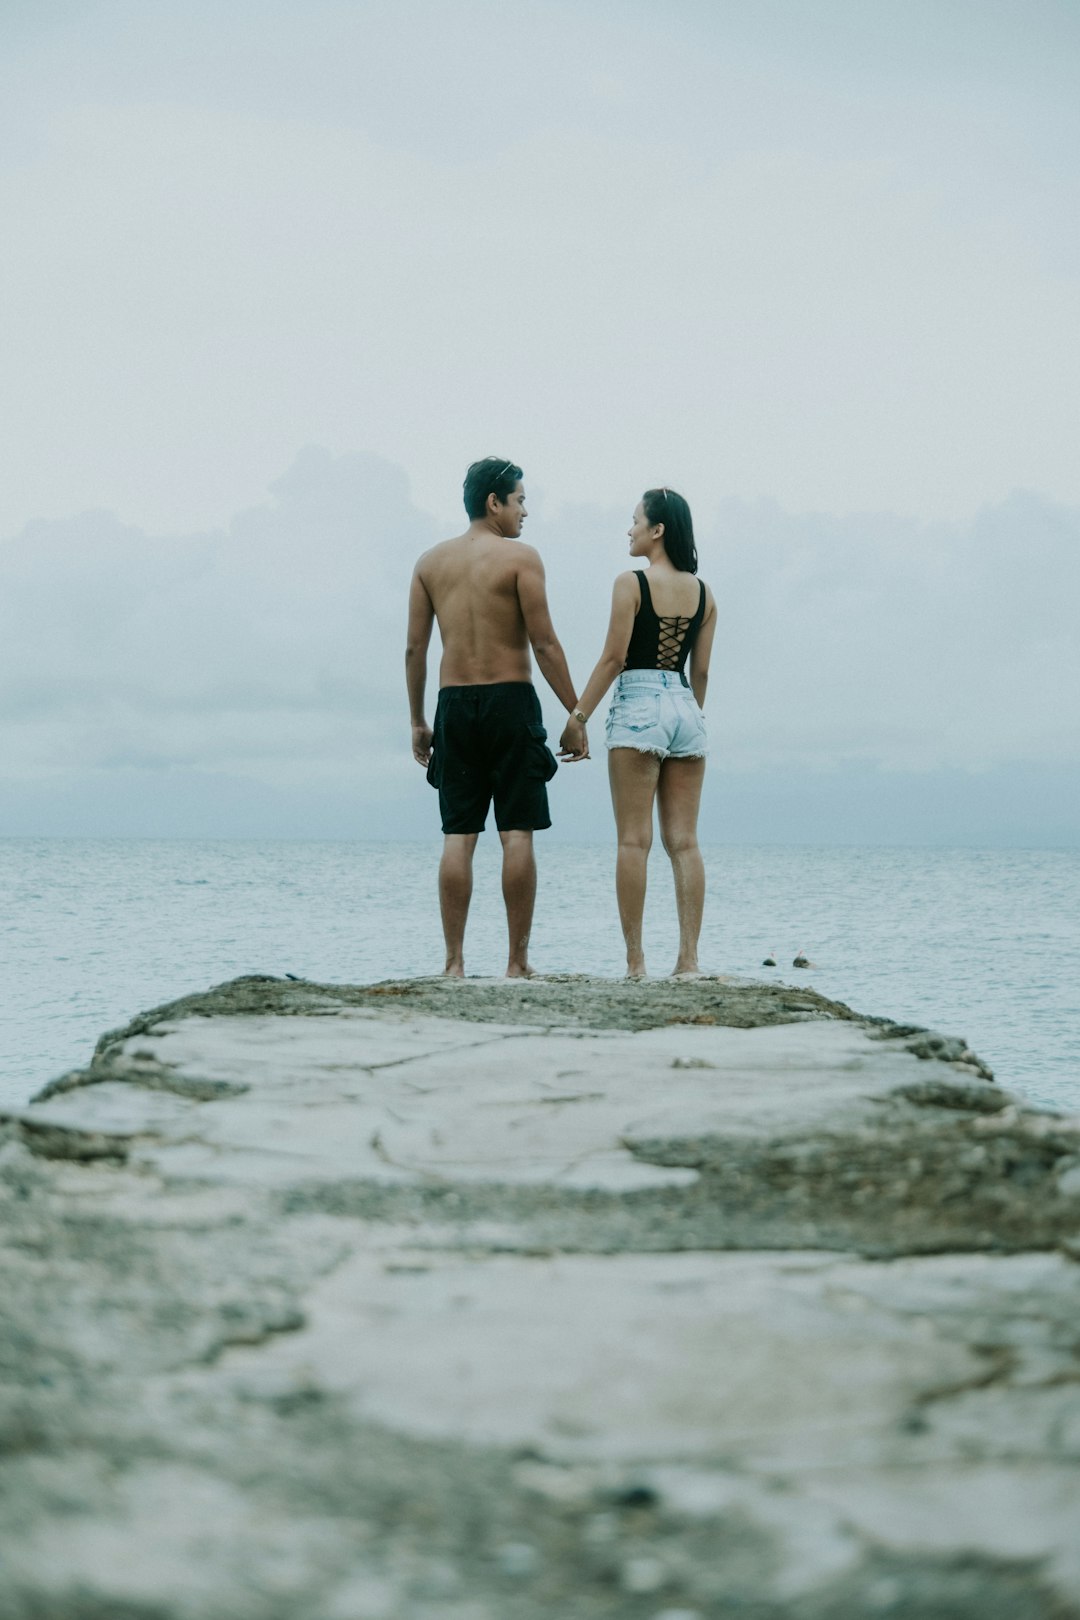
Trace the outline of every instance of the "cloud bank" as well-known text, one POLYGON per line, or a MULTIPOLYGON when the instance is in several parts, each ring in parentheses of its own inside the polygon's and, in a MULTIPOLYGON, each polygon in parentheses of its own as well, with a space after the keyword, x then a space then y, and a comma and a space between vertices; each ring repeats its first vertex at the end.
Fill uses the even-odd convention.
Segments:
MULTIPOLYGON (((239 513, 224 531, 151 537, 100 511, 29 526, 0 546, 0 715, 5 743, 0 832, 397 837, 436 832, 435 800, 409 756, 402 662, 406 591, 415 556, 448 531, 413 501, 404 471, 371 453, 339 456, 312 446, 271 486, 265 503, 239 513)), ((715 838, 1080 842, 1080 816, 1067 797, 1080 779, 1080 655, 1072 615, 1080 590, 1080 511, 1019 492, 964 526, 922 525, 887 514, 837 518, 733 501, 698 519, 702 571, 716 591, 720 618, 709 707, 713 752, 705 828, 715 838)), ((627 511, 549 506, 536 499, 525 536, 544 553, 555 620, 580 685, 600 652, 612 576, 625 565, 627 511)), ((608 836, 603 759, 560 775, 556 811, 561 836, 608 836)), ((560 725, 558 704, 543 692, 550 730, 560 725)), ((437 687, 437 646, 432 650, 430 686, 437 687)))

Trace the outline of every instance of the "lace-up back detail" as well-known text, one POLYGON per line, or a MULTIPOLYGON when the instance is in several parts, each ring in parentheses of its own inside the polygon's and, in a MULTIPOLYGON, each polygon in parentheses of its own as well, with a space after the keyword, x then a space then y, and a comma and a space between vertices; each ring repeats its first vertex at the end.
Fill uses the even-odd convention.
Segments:
POLYGON ((639 570, 635 573, 640 585, 641 602, 628 647, 624 669, 656 669, 684 673, 686 663, 704 616, 705 602, 705 586, 700 580, 698 607, 692 616, 660 616, 656 614, 645 571, 639 570))
POLYGON ((680 654, 691 621, 690 617, 672 616, 657 616, 658 628, 657 668, 677 671, 680 667, 680 654))

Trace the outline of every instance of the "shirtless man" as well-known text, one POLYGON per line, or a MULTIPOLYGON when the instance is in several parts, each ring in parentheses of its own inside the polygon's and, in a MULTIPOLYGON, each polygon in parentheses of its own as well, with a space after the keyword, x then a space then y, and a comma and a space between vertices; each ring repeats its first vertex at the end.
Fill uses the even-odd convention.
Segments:
POLYGON ((543 675, 572 718, 561 758, 577 761, 589 754, 584 723, 573 718, 577 700, 564 654, 551 623, 540 554, 519 539, 526 512, 521 469, 511 462, 489 457, 470 466, 463 487, 469 526, 464 534, 437 545, 419 558, 411 581, 405 674, 411 710, 413 756, 439 791, 444 847, 439 870, 439 895, 446 950, 446 975, 464 977, 463 942, 472 888, 473 855, 492 800, 503 851, 502 888, 509 932, 508 977, 529 977, 528 948, 536 890, 533 831, 550 827, 546 783, 558 767, 549 749, 531 669, 530 645, 543 675), (424 704, 429 643, 436 618, 442 641, 439 693, 433 728, 427 724, 424 704))

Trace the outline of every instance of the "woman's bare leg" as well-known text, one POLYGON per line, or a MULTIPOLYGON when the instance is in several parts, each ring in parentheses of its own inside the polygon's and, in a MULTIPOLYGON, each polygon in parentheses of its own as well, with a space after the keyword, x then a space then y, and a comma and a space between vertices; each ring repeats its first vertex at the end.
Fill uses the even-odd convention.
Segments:
POLYGON ((627 952, 627 972, 630 977, 644 977, 645 967, 642 934, 648 854, 652 843, 653 807, 661 761, 658 756, 641 753, 631 748, 612 748, 608 753, 609 777, 617 834, 616 888, 619 912, 627 952))
POLYGON ((657 792, 659 818, 662 842, 672 864, 680 934, 679 951, 674 973, 696 973, 698 969, 698 945, 703 913, 705 889, 704 869, 697 838, 697 822, 706 761, 702 758, 668 758, 661 764, 657 792))
POLYGON ((439 896, 446 951, 444 975, 464 978, 463 942, 473 885, 473 857, 478 837, 477 833, 444 835, 444 847, 439 870, 439 896))

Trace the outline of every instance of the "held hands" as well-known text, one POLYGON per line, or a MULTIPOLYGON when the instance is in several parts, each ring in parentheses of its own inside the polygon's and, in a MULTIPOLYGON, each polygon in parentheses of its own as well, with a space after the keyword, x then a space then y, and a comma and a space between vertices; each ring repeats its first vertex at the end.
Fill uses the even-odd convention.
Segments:
POLYGON ((425 723, 412 725, 412 752, 415 761, 422 766, 426 767, 430 761, 433 736, 432 728, 425 723))
POLYGON ((572 763, 590 758, 585 725, 571 717, 567 721, 560 739, 558 759, 572 763))

